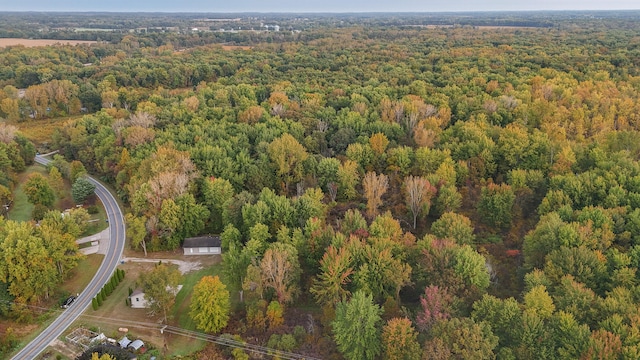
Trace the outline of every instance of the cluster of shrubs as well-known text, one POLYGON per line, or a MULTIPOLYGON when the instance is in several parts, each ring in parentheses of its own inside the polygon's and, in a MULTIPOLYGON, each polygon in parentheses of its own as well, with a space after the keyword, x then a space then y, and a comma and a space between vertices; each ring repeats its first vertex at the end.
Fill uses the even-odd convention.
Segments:
POLYGON ((125 300, 125 304, 128 306, 131 306, 131 300, 130 298, 133 292, 133 290, 130 286, 128 289, 128 296, 125 300))
POLYGON ((121 269, 116 269, 115 273, 112 276, 109 282, 107 282, 96 296, 92 300, 92 306, 94 310, 97 310, 111 293, 112 293, 120 282, 124 279, 125 275, 125 271, 121 269))
POLYGON ((299 325, 294 328, 293 334, 272 334, 268 340, 267 347, 273 348, 278 350, 287 351, 292 351, 305 341, 307 334, 306 330, 301 326, 299 325))

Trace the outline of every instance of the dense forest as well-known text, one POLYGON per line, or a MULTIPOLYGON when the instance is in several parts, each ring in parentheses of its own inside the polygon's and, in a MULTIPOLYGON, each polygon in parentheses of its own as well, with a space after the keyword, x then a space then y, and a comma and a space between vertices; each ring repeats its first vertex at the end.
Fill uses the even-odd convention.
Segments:
MULTIPOLYGON (((322 358, 371 359, 640 359, 640 145, 640 20, 638 12, 614 13, 536 13, 534 17, 486 15, 462 23, 458 17, 348 17, 332 27, 333 20, 313 20, 300 31, 216 33, 121 33, 113 43, 29 48, 18 46, 0 49, 0 118, 17 127, 46 118, 64 117, 48 143, 38 143, 40 151, 61 150, 53 165, 63 173, 74 163, 110 184, 128 206, 127 233, 131 247, 146 252, 177 249, 184 238, 208 233, 222 235, 224 285, 212 280, 209 286, 229 289, 237 305, 224 323, 201 325, 202 330, 261 342, 267 346, 322 358), (300 316, 306 312, 313 313, 312 330, 300 316)), ((36 151, 25 137, 6 124, 0 130, 0 202, 13 191, 12 175, 23 170, 36 151)), ((14 222, 0 220, 0 237, 6 244, 20 234, 14 222)), ((245 354, 209 351, 206 356, 245 358, 245 354)), ((0 266, 0 285, 11 288, 12 277, 4 276, 0 266)), ((26 301, 38 302, 38 288, 26 301)))

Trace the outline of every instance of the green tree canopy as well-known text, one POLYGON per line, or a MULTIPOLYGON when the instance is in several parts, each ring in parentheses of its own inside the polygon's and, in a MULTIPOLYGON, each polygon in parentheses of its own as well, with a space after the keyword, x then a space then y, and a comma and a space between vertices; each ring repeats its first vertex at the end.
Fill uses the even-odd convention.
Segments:
POLYGON ((190 316, 196 323, 197 328, 209 333, 217 333, 226 326, 229 318, 230 306, 229 292, 227 291, 226 287, 220 280, 218 276, 204 276, 196 285, 193 290, 190 308, 190 316))
POLYGON ((75 203, 80 204, 84 203, 86 199, 94 193, 95 189, 95 185, 93 184, 87 179, 83 177, 80 177, 73 183, 71 191, 73 199, 75 203))
POLYGON ((33 173, 35 174, 30 175, 23 189, 29 201, 33 204, 38 205, 42 205, 48 207, 52 206, 55 200, 55 194, 53 190, 47 181, 43 176, 38 173, 33 173))
POLYGON ((345 358, 350 360, 375 359, 381 351, 381 344, 380 340, 381 332, 380 326, 381 320, 380 316, 382 312, 378 305, 373 302, 373 298, 361 291, 356 291, 350 301, 343 301, 337 304, 335 320, 332 323, 334 338, 338 346, 338 348, 345 358))

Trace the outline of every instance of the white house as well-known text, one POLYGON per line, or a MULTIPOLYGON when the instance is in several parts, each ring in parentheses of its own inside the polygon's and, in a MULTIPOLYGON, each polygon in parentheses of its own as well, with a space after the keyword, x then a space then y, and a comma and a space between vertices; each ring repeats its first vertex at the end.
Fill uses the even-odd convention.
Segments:
POLYGON ((199 237, 186 238, 183 243, 184 255, 200 255, 221 254, 221 240, 219 236, 203 236, 199 237))
MULTIPOLYGON (((145 299, 145 295, 142 289, 136 288, 129 297, 131 306, 131 308, 149 308, 149 302, 145 299)), ((182 289, 183 285, 179 285, 175 288, 167 287, 167 291, 171 292, 175 295, 182 289)))
POLYGON ((146 308, 148 307, 148 303, 144 296, 144 292, 140 289, 138 288, 133 291, 129 297, 131 306, 133 308, 146 308))

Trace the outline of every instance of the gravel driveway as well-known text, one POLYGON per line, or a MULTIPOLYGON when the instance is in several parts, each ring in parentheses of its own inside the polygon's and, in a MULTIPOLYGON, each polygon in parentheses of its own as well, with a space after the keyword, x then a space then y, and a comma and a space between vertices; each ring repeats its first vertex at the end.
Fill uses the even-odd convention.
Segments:
POLYGON ((151 263, 165 262, 163 263, 171 263, 179 266, 179 271, 183 274, 190 272, 199 270, 203 268, 203 264, 200 262, 194 259, 194 261, 187 261, 172 259, 156 259, 142 258, 128 257, 124 257, 121 261, 128 262, 151 263))

